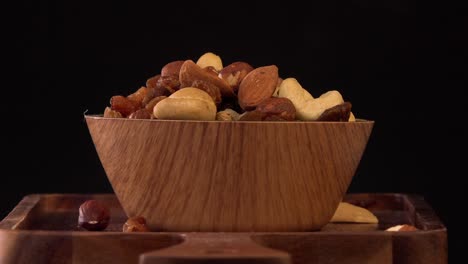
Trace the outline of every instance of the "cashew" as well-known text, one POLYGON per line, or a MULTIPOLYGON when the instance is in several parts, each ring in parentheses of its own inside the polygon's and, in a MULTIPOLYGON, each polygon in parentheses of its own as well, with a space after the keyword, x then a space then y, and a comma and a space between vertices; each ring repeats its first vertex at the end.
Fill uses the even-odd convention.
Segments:
POLYGON ((292 78, 288 78, 283 81, 280 86, 279 91, 279 97, 284 97, 290 99, 293 103, 297 111, 297 115, 298 119, 302 120, 311 121, 317 120, 322 113, 326 110, 330 108, 343 103, 344 101, 341 95, 338 91, 330 91, 323 94, 318 98, 314 99, 312 95, 299 84, 296 79, 292 78))
POLYGON ((224 110, 217 113, 216 116, 216 120, 221 121, 237 121, 239 118, 240 114, 235 111, 231 109, 228 108, 224 110))
POLYGON ((350 116, 348 122, 355 122, 356 120, 356 119, 353 113, 351 111, 350 116))
POLYGON ((364 223, 378 223, 377 217, 367 209, 350 204, 349 203, 341 202, 338 207, 330 222, 341 222, 364 223))
POLYGON ((210 52, 204 54, 198 59, 199 60, 195 63, 202 68, 207 68, 205 67, 211 66, 215 68, 218 72, 222 70, 223 68, 223 66, 222 61, 220 57, 210 52))
POLYGON ((153 114, 156 118, 161 119, 186 120, 215 120, 216 114, 216 106, 210 95, 200 89, 189 87, 177 91, 167 98, 159 102, 154 108, 153 114))

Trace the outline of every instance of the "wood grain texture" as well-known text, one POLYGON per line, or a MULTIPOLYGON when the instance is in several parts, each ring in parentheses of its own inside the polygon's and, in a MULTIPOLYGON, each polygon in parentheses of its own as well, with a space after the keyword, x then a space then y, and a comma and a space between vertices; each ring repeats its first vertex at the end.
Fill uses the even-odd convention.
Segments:
POLYGON ((122 226, 127 218, 116 197, 112 195, 47 194, 26 196, 20 203, 0 224, 0 263, 5 264, 108 263, 205 263, 293 263, 297 264, 314 263, 382 263, 405 264, 420 263, 443 264, 447 263, 447 236, 445 228, 428 204, 420 196, 397 194, 353 194, 345 196, 344 201, 366 207, 379 217, 379 224, 357 224, 329 223, 320 232, 302 232, 206 233, 192 232, 188 233, 170 232, 121 233, 122 226), (105 231, 90 232, 77 229, 78 209, 81 203, 89 199, 96 199, 110 206, 111 218, 109 226, 105 231), (396 224, 411 224, 421 229, 413 232, 383 232, 388 227, 396 224))
POLYGON ((302 231, 319 229, 329 221, 347 189, 362 156, 373 126, 373 121, 347 122, 215 122, 111 119, 94 116, 85 116, 87 124, 98 154, 110 182, 126 213, 130 216, 143 215, 152 230, 179 231, 302 231))

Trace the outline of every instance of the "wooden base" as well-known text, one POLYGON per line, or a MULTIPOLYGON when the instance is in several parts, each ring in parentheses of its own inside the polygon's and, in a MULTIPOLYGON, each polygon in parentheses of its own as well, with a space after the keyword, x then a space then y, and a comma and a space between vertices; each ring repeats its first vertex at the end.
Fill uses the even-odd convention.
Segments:
POLYGON ((19 204, 0 224, 0 264, 59 263, 142 263, 146 264, 161 263, 349 263, 396 263, 400 264, 413 263, 431 263, 440 264, 447 263, 447 240, 446 229, 423 199, 417 196, 397 194, 351 194, 346 196, 345 201, 368 208, 379 218, 379 224, 328 224, 321 231, 315 232, 209 233, 197 232, 167 232, 121 233, 122 226, 127 218, 115 195, 106 194, 92 195, 50 194, 26 196, 19 204), (89 199, 97 199, 107 204, 111 209, 111 222, 106 231, 98 232, 81 231, 77 227, 78 209, 80 204, 89 199), (385 232, 384 229, 397 224, 413 224, 421 230, 409 232, 385 232))

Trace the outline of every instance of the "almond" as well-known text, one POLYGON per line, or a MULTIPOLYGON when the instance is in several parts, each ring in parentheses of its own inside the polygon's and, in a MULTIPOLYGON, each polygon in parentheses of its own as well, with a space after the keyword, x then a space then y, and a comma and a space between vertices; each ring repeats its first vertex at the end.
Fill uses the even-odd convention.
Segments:
POLYGON ((234 97, 235 95, 232 89, 228 83, 214 74, 208 71, 203 69, 190 60, 184 62, 181 68, 179 78, 182 88, 186 87, 190 87, 197 80, 206 82, 210 83, 218 88, 222 96, 227 97, 234 97))
POLYGON ((253 109, 266 99, 271 97, 275 90, 277 85, 278 79, 278 69, 275 65, 266 66, 257 68, 252 71, 244 78, 239 87, 238 97, 240 106, 245 110, 251 110, 253 109))

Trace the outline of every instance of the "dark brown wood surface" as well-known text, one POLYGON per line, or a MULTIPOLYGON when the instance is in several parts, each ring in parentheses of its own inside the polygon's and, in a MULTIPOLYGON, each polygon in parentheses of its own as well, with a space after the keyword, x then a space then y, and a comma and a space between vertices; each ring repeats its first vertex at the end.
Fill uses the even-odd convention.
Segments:
POLYGON ((128 216, 140 215, 146 218, 149 228, 173 231, 229 232, 234 231, 303 231, 320 229, 329 221, 347 190, 364 151, 373 127, 374 121, 340 122, 225 122, 174 120, 142 120, 85 116, 87 125, 103 167, 117 197, 128 216))
POLYGON ((429 263, 442 264, 447 263, 447 244, 446 229, 426 202, 420 196, 397 194, 351 194, 346 196, 345 201, 368 208, 379 218, 379 224, 353 224, 329 223, 319 232, 240 232, 236 233, 166 232, 121 233, 122 225, 128 219, 115 196, 110 194, 94 195, 49 194, 27 196, 19 204, 0 224, 0 264, 57 263, 136 263, 152 264, 157 263, 333 263, 388 263, 397 264, 429 263), (78 209, 80 204, 89 199, 97 199, 107 204, 111 210, 111 223, 105 231, 91 232, 81 230, 77 227, 78 209), (385 232, 384 229, 397 224, 413 224, 421 230, 409 232, 385 232))

